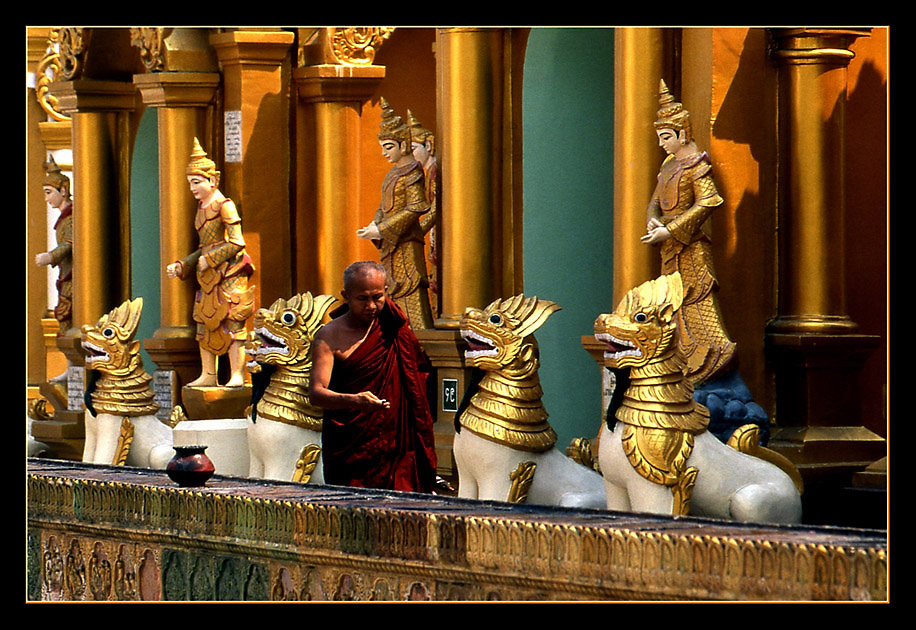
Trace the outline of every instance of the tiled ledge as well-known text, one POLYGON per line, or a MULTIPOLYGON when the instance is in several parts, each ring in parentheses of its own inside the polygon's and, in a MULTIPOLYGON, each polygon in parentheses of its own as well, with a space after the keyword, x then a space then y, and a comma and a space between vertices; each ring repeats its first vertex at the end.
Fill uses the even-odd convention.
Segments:
POLYGON ((202 488, 179 488, 161 471, 91 465, 59 460, 29 459, 27 470, 28 514, 28 598, 48 600, 408 600, 780 600, 887 600, 887 539, 885 531, 818 527, 785 527, 593 510, 578 510, 466 500, 442 496, 287 483, 215 476, 202 488))

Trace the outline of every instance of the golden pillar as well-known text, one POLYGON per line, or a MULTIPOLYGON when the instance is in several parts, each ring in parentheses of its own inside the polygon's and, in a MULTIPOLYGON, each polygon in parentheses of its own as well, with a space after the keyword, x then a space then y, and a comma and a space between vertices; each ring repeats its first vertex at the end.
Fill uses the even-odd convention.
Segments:
MULTIPOLYGON (((36 255, 49 249, 48 237, 48 206, 42 193, 42 182, 46 176, 42 166, 50 149, 42 132, 42 124, 47 122, 48 117, 39 92, 44 88, 39 82, 44 70, 42 66, 49 46, 49 28, 30 28, 27 32, 27 71, 32 78, 26 92, 27 138, 26 224, 27 228, 26 256, 27 302, 26 342, 27 356, 27 382, 32 388, 61 372, 51 373, 47 367, 46 348, 46 339, 51 338, 47 348, 49 353, 57 348, 54 340, 57 330, 57 321, 48 315, 49 307, 46 288, 49 280, 47 267, 40 267, 35 264, 36 255)), ((61 122, 66 128, 68 140, 70 131, 69 122, 61 122)), ((35 391, 29 391, 29 399, 36 397, 35 391)))
POLYGON ((466 28, 438 28, 435 46, 437 65, 437 151, 441 176, 440 238, 441 310, 434 329, 415 332, 436 370, 436 439, 439 474, 449 479, 455 472, 451 449, 454 432, 454 414, 466 388, 468 371, 464 366, 464 346, 457 329, 466 307, 484 307, 497 297, 513 295, 522 290, 521 241, 521 139, 520 135, 521 79, 528 29, 466 28))
MULTIPOLYGON (((613 250, 613 306, 632 288, 659 274, 658 249, 641 243, 640 239, 646 232, 647 208, 656 183, 656 176, 663 157, 653 125, 657 117, 658 103, 658 80, 671 74, 669 61, 672 57, 669 46, 672 36, 671 29, 645 28, 616 28, 614 50, 614 118, 613 211, 612 242, 613 250)), ((607 408, 613 388, 609 373, 603 366, 603 346, 590 334, 581 336, 581 343, 599 365, 602 378, 602 416, 607 408)), ((675 77, 668 77, 672 84, 675 77)))
POLYGON ((495 216, 498 209, 499 185, 495 176, 498 165, 495 147, 501 146, 501 138, 497 135, 495 121, 499 93, 494 79, 500 76, 498 57, 501 53, 501 34, 498 29, 451 28, 437 30, 436 52, 439 107, 439 141, 442 173, 441 246, 442 288, 442 309, 436 328, 455 329, 466 307, 483 307, 497 297, 499 275, 494 267, 495 216))
POLYGON ((293 73, 297 94, 296 136, 297 140, 296 173, 296 204, 299 209, 296 225, 297 290, 336 295, 340 291, 343 269, 360 258, 356 232, 362 225, 360 218, 361 130, 360 117, 363 105, 373 94, 385 75, 385 67, 371 64, 353 65, 337 62, 326 45, 327 29, 322 29, 321 40, 310 53, 315 63, 296 68, 293 73))
POLYGON ((672 85, 676 77, 666 77, 669 66, 666 46, 671 37, 670 29, 644 28, 619 28, 615 30, 614 57, 614 97, 615 101, 614 124, 615 139, 613 176, 614 180, 613 249, 613 304, 619 301, 628 290, 657 275, 659 268, 658 249, 641 243, 640 238, 646 233, 647 207, 655 186, 658 168, 664 156, 659 147, 653 124, 657 117, 658 103, 658 80, 664 78, 672 85))
POLYGON ((194 282, 185 282, 166 277, 165 266, 182 258, 197 248, 197 235, 194 226, 196 203, 188 189, 186 170, 195 136, 207 147, 213 147, 210 121, 220 78, 218 73, 204 72, 158 72, 135 75, 134 82, 147 106, 156 108, 158 117, 160 258, 158 262, 160 275, 160 326, 150 339, 144 340, 144 346, 160 370, 176 375, 180 383, 173 383, 174 392, 180 391, 180 386, 196 377, 200 369, 198 344, 195 338, 196 326, 192 318, 193 302, 196 289, 194 282))
MULTIPOLYGON (((247 251, 255 263, 256 271, 249 281, 255 288, 255 302, 270 304, 276 299, 289 297, 292 290, 289 186, 290 182, 289 100, 291 61, 290 49, 295 37, 293 33, 276 29, 241 29, 210 35, 210 43, 216 52, 223 78, 223 161, 221 190, 236 203, 241 216, 247 251)), ((217 155, 211 146, 210 155, 217 155)), ((219 156, 213 158, 219 163, 219 156)))
POLYGON ((879 337, 857 334, 857 326, 846 313, 845 284, 845 112, 847 67, 854 54, 849 48, 856 38, 868 35, 867 29, 773 29, 774 44, 771 54, 778 67, 779 148, 778 253, 778 313, 767 329, 767 344, 776 379, 776 420, 779 425, 771 440, 771 447, 788 455, 806 478, 806 487, 812 482, 848 483, 851 471, 860 470, 887 453, 885 440, 862 426, 857 380, 861 365, 880 343, 879 337))
POLYGON ((74 208, 73 231, 73 281, 72 328, 58 336, 58 346, 73 366, 68 372, 66 409, 56 408, 52 420, 32 423, 32 435, 39 441, 52 445, 57 456, 79 459, 84 435, 83 413, 84 361, 80 336, 80 325, 95 323, 99 317, 129 297, 130 285, 129 149, 130 143, 130 115, 137 106, 136 92, 132 84, 122 82, 80 79, 73 81, 51 83, 50 92, 57 98, 60 111, 72 118, 74 208))
POLYGON ((95 80, 78 80, 51 84, 51 91, 59 100, 60 110, 72 116, 74 192, 74 206, 73 289, 73 317, 71 330, 63 334, 67 342, 62 350, 75 366, 83 363, 79 339, 81 325, 95 323, 99 317, 129 297, 130 285, 129 230, 129 115, 136 107, 136 91, 130 83, 95 80))

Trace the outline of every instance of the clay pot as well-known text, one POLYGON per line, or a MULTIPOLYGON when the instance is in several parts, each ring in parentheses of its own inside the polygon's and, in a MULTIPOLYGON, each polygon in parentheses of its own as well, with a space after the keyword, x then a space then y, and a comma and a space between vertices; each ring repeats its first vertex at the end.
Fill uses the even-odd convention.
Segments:
POLYGON ((172 446, 176 453, 166 467, 167 476, 182 487, 194 487, 203 486, 206 482, 215 472, 214 464, 205 453, 207 446, 201 445, 193 445, 189 446, 172 446))

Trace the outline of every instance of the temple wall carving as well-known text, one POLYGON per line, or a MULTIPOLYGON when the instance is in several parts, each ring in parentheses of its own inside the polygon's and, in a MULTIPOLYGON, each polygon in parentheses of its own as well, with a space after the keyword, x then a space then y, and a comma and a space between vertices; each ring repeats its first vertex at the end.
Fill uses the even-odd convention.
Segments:
POLYGON ((95 601, 144 600, 555 600, 886 600, 887 562, 886 537, 860 530, 742 526, 689 518, 676 519, 599 511, 526 507, 509 511, 488 503, 433 496, 294 484, 262 484, 249 480, 217 476, 203 489, 176 488, 162 473, 38 460, 29 462, 28 590, 30 599, 95 601))

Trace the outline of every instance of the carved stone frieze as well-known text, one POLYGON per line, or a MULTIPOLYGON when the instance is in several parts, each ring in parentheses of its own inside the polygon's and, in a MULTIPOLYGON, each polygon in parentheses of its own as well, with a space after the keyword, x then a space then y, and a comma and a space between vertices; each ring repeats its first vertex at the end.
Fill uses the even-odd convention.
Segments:
POLYGON ((887 599, 887 539, 844 531, 736 526, 730 523, 581 511, 492 509, 485 503, 461 502, 443 497, 353 495, 347 488, 293 484, 247 486, 236 478, 222 488, 218 477, 201 489, 174 488, 160 472, 84 466, 88 472, 51 471, 27 476, 30 549, 29 565, 41 573, 29 598, 48 600, 214 600, 219 601, 392 600, 607 600, 611 599, 704 600, 883 600, 887 599))

